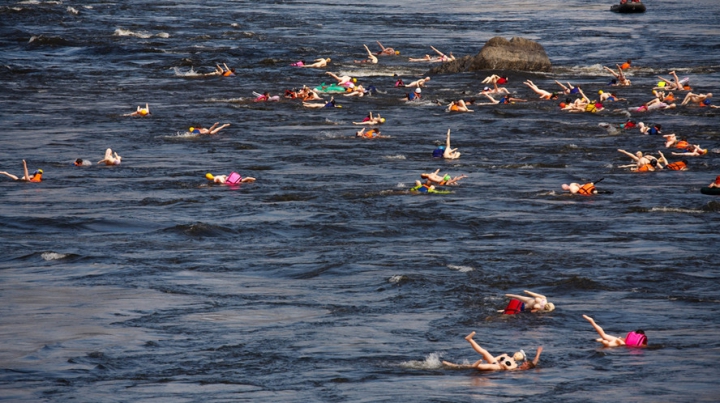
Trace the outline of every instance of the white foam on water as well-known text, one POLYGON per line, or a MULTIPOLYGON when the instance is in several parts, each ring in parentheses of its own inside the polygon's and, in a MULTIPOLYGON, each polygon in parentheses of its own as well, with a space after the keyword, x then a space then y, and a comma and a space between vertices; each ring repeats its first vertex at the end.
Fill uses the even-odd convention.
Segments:
POLYGON ((67 254, 64 254, 52 252, 45 252, 41 254, 42 259, 49 261, 62 259, 68 256, 67 254))
POLYGON ((421 369, 425 370, 430 369, 437 369, 442 368, 442 363, 440 359, 441 356, 440 353, 430 353, 424 360, 420 361, 408 361, 400 363, 400 366, 404 368, 415 369, 421 369))

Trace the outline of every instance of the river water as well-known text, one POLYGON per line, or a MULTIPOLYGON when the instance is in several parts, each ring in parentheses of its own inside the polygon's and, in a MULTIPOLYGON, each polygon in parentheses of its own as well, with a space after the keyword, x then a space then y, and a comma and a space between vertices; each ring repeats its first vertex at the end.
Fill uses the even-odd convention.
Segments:
POLYGON ((45 172, 41 185, 0 180, 0 400, 29 402, 422 401, 673 401, 717 401, 718 317, 720 200, 698 192, 720 174, 718 112, 692 105, 633 117, 710 149, 707 156, 691 158, 689 171, 639 174, 617 167, 630 161, 615 150, 654 152, 664 149, 663 138, 612 129, 627 119, 627 108, 650 101, 652 84, 672 70, 689 77, 696 93, 720 89, 720 7, 716 0, 648 2, 645 15, 609 13, 610 4, 511 0, 496 4, 474 1, 359 2, 321 1, 8 1, 0 5, 1 170, 20 174, 22 159, 45 172), (393 87, 395 73, 410 81, 424 76, 430 66, 406 60, 431 52, 430 45, 457 56, 474 54, 493 36, 529 38, 544 46, 554 66, 553 73, 510 73, 509 90, 531 102, 497 106, 475 105, 475 113, 449 114, 436 101, 475 97, 487 72, 432 76, 419 103, 398 101, 407 91, 393 87), (336 96, 340 109, 305 109, 297 102, 253 103, 253 91, 281 94, 285 89, 331 81, 321 70, 291 68, 290 62, 331 56, 330 71, 351 75, 379 89, 377 96, 358 98, 336 96), (600 114, 566 114, 553 102, 541 102, 521 83, 528 78, 544 89, 557 90, 554 80, 581 85, 589 95, 606 89, 610 76, 601 69, 632 58, 631 87, 616 91, 625 99, 600 114), (439 361, 472 362, 479 358, 462 338, 474 330, 478 342, 495 354, 545 347, 538 369, 510 374, 445 369, 439 361), (648 334, 650 349, 601 349, 582 313, 592 316, 612 335, 642 327, 648 334), (507 294, 529 289, 546 295, 558 308, 550 314, 500 316, 507 294), (419 174, 436 170, 469 176, 451 194, 424 196, 406 193, 419 174), (385 139, 359 140, 354 124, 370 111, 383 114, 385 139), (586 198, 564 195, 560 184, 601 179, 602 195, 586 198), (402 52, 373 66, 352 63, 365 57, 362 43, 377 51, 376 39, 402 52), (433 160, 430 155, 449 127, 462 157, 453 161, 433 160), (204 173, 225 174, 233 170, 258 181, 234 187, 208 185, 204 173), (124 157, 120 166, 73 167, 76 157, 98 162, 108 146, 124 157), (231 126, 212 136, 190 136, 187 127, 231 122, 231 126), (224 62, 238 70, 236 78, 198 77, 224 62), (123 116, 148 102, 153 115, 144 118, 123 116))

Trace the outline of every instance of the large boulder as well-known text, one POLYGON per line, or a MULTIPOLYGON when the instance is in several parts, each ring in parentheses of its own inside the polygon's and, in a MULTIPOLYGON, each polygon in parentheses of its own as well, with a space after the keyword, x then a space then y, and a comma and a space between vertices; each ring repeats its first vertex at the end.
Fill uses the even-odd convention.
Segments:
POLYGON ((487 42, 477 55, 461 57, 454 61, 446 62, 441 65, 430 70, 428 74, 443 74, 487 70, 535 71, 548 72, 552 69, 551 63, 543 47, 538 43, 524 38, 514 37, 509 41, 501 37, 494 37, 487 42))

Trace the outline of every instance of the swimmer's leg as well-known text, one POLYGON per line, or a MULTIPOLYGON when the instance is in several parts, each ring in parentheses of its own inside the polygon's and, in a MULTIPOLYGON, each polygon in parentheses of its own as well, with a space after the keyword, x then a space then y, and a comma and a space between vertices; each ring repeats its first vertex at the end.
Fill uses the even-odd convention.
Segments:
POLYGON ((474 350, 478 353, 482 355, 485 361, 489 363, 494 363, 495 361, 494 357, 486 350, 484 349, 476 343, 473 339, 473 338, 476 333, 474 331, 467 336, 465 338, 471 345, 474 350))
POLYGON ((223 125, 215 129, 210 131, 210 134, 215 134, 217 133, 224 128, 230 126, 230 124, 223 124, 223 125))
POLYGON ((589 322, 590 322, 593 327, 596 331, 601 337, 600 339, 595 339, 603 344, 607 344, 604 342, 608 342, 611 343, 615 341, 616 341, 617 337, 609 335, 607 335, 601 327, 595 323, 594 319, 586 315, 583 315, 583 319, 584 318, 589 322))
POLYGON ((23 164, 24 177, 22 178, 26 181, 29 181, 30 179, 29 173, 26 162, 23 158, 22 162, 23 164))
POLYGON ((9 177, 14 180, 18 180, 20 179, 16 176, 4 171, 0 171, 0 174, 5 175, 9 177))

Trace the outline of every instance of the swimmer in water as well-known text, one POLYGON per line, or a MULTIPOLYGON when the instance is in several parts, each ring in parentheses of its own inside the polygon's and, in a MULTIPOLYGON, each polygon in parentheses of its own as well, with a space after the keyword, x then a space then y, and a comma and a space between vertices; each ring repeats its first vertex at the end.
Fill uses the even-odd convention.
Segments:
POLYGON ((418 87, 413 91, 407 94, 406 95, 405 97, 400 99, 400 100, 407 101, 419 101, 422 97, 422 92, 421 88, 418 87))
POLYGON ((367 52, 368 56, 369 57, 365 60, 355 60, 355 63, 367 63, 376 64, 379 62, 378 61, 377 57, 373 54, 371 52, 367 46, 368 45, 363 44, 367 52))
POLYGON ((0 171, 0 174, 7 176, 12 179, 16 181, 33 182, 37 183, 42 181, 43 170, 41 169, 36 170, 32 175, 30 175, 27 166, 25 159, 22 160, 24 175, 21 177, 19 177, 4 171, 0 171))
POLYGON ((598 192, 595 186, 595 183, 589 182, 582 185, 577 183, 563 184, 562 187, 563 190, 568 191, 572 194, 578 194, 586 196, 596 195, 598 192))
POLYGON ((663 153, 659 150, 660 159, 658 157, 658 165, 662 168, 661 162, 665 164, 665 169, 676 171, 687 171, 689 162, 685 159, 671 163, 669 162, 663 153))
POLYGON ((620 346, 637 347, 647 347, 647 338, 645 335, 644 331, 639 329, 629 333, 625 338, 607 335, 601 327, 595 323, 594 319, 586 315, 582 315, 593 327, 600 336, 596 341, 601 343, 606 347, 616 347, 620 346))
POLYGON ((417 87, 419 88, 424 87, 426 82, 431 80, 431 78, 430 77, 426 77, 422 79, 419 79, 408 84, 403 85, 406 87, 417 87))
POLYGON ((629 58, 626 62, 619 66, 617 67, 621 70, 626 70, 630 68, 632 63, 630 59, 629 58))
POLYGON ((605 92, 599 89, 598 93, 600 97, 600 102, 608 102, 623 101, 627 101, 625 100, 627 99, 618 97, 615 93, 607 92, 605 92))
POLYGON ((713 93, 701 94, 695 94, 691 92, 688 92, 681 105, 686 105, 691 102, 697 104, 700 106, 706 106, 711 104, 709 98, 711 98, 713 93))
POLYGON ((474 110, 470 110, 467 106, 464 100, 461 99, 457 101, 451 101, 451 103, 447 106, 446 111, 449 112, 474 112, 474 110))
POLYGON ((373 128, 366 132, 366 128, 362 128, 362 129, 356 132, 356 137, 366 138, 370 139, 375 138, 389 138, 389 136, 383 136, 378 128, 373 128))
POLYGON ((147 102, 145 108, 140 108, 142 107, 138 106, 136 111, 132 113, 124 115, 127 116, 146 116, 151 115, 149 108, 149 104, 148 106, 147 102))
POLYGON ((73 164, 76 166, 91 166, 92 164, 90 161, 81 159, 82 158, 79 158, 75 160, 73 164))
POLYGON ((342 108, 342 106, 340 105, 336 105, 336 100, 335 102, 334 97, 331 97, 330 101, 322 103, 316 103, 304 102, 303 101, 302 106, 308 108, 342 108))
POLYGON ((381 117, 381 116, 378 112, 377 116, 373 116, 372 112, 369 112, 369 115, 361 122, 352 122, 353 124, 358 125, 377 125, 385 123, 386 119, 381 117))
POLYGON ((628 79, 627 79, 619 65, 615 65, 618 67, 618 73, 617 73, 613 70, 605 66, 603 66, 604 69, 612 74, 615 78, 615 86, 630 86, 631 84, 630 80, 628 79))
POLYGON ((450 141, 450 135, 451 131, 452 130, 448 129, 446 137, 446 143, 445 148, 443 151, 443 158, 446 159, 457 159, 460 157, 461 153, 456 150, 458 150, 457 148, 453 149, 451 148, 450 141))
POLYGON ((543 348, 538 347, 535 358, 531 361, 526 360, 524 352, 515 353, 512 357, 508 354, 502 354, 494 358, 488 351, 484 349, 475 342, 472 337, 477 333, 473 332, 464 338, 471 344, 474 351, 480 354, 484 358, 472 364, 466 365, 455 364, 444 360, 443 364, 449 367, 467 369, 473 368, 482 371, 505 371, 526 370, 535 368, 539 361, 543 348), (517 361, 524 360, 524 362, 518 365, 517 361))
POLYGON ((539 95, 540 99, 547 100, 557 99, 558 97, 558 93, 556 92, 552 92, 552 93, 541 89, 535 85, 532 81, 528 80, 527 80, 523 83, 526 85, 536 93, 539 95))
POLYGON ((209 128, 195 127, 190 127, 189 130, 190 133, 204 135, 212 135, 217 133, 224 128, 225 128, 231 125, 229 124, 222 124, 224 125, 218 127, 219 123, 220 122, 216 122, 208 129, 209 128))
POLYGON ((439 56, 432 59, 431 61, 440 62, 454 61, 456 59, 452 53, 451 51, 449 57, 432 46, 430 46, 439 56))
POLYGON ((712 188, 720 188, 720 175, 718 176, 717 176, 714 182, 710 183, 707 187, 712 188))
MULTIPOLYGON (((655 170, 650 168, 652 167, 651 162, 657 159, 650 154, 644 155, 641 151, 637 151, 634 155, 622 149, 618 149, 618 151, 626 155, 635 161, 634 165, 638 170, 642 169, 655 170), (646 166, 649 168, 642 168, 646 166)), ((623 167, 629 167, 627 166, 620 166, 623 167)))
POLYGON ((678 77, 675 71, 671 71, 670 73, 673 77, 674 81, 668 80, 660 76, 656 76, 662 81, 659 82, 657 87, 654 88, 654 90, 680 91, 690 91, 691 88, 683 83, 678 77))
POLYGON ((323 68, 327 66, 331 61, 331 58, 318 58, 320 59, 315 59, 314 63, 310 64, 305 64, 297 66, 297 67, 308 68, 323 68))
POLYGON ((493 98, 490 94, 486 93, 482 94, 487 97, 491 102, 491 104, 508 104, 518 102, 527 102, 527 100, 523 99, 515 98, 508 95, 503 96, 500 100, 497 100, 493 98))
POLYGON ((376 55, 381 56, 390 56, 399 55, 400 53, 401 52, 395 50, 392 48, 386 48, 378 41, 375 42, 380 46, 382 50, 376 53, 376 55))
POLYGON ((339 76, 335 74, 330 72, 326 72, 326 74, 331 76, 332 77, 337 81, 338 85, 343 86, 356 83, 358 79, 347 76, 339 76))
POLYGON ((563 94, 569 95, 571 94, 575 94, 579 93, 580 87, 578 86, 573 86, 571 83, 567 82, 568 86, 563 85, 562 83, 556 80, 555 79, 555 83, 561 87, 562 89, 563 94))
POLYGON ((230 69, 224 62, 223 64, 224 68, 222 67, 218 64, 216 64, 216 67, 214 71, 210 73, 203 74, 203 76, 221 76, 228 77, 235 76, 235 69, 230 69))
POLYGON ((503 87, 498 87, 497 83, 494 83, 494 88, 487 87, 487 86, 482 89, 478 94, 483 94, 481 95, 488 94, 510 94, 510 92, 507 88, 503 87))
POLYGON ((660 124, 656 124, 652 126, 648 125, 646 125, 642 122, 639 122, 638 127, 640 131, 642 134, 651 135, 656 135, 661 134, 661 131, 662 127, 660 124))
MULTIPOLYGON (((550 312, 555 309, 555 305, 552 303, 547 301, 547 298, 543 295, 526 290, 523 291, 531 297, 512 294, 505 294, 506 297, 520 301, 523 304, 517 309, 521 312, 524 311, 528 311, 532 313, 541 312, 550 312)), ((500 310, 497 312, 503 312, 507 313, 508 309, 500 310)))
POLYGON ((208 172, 205 176, 208 180, 214 183, 223 184, 227 184, 250 183, 256 181, 256 178, 252 177, 243 177, 238 174, 234 172, 229 175, 218 175, 216 176, 208 172))
POLYGON ((496 84, 506 84, 509 80, 507 76, 500 76, 493 74, 493 75, 486 77, 482 82, 483 84, 487 84, 491 83, 496 84))
POLYGON ((362 85, 358 84, 349 92, 343 94, 343 96, 349 96, 362 97, 366 94, 366 90, 362 85))
POLYGON ((683 153, 679 153, 673 152, 670 154, 677 156, 700 156, 708 154, 708 150, 702 148, 698 145, 691 145, 691 147, 687 151, 683 153))
POLYGON ((438 169, 432 173, 423 173, 420 175, 422 179, 425 179, 427 184, 436 184, 440 186, 456 186, 460 180, 467 177, 465 174, 451 178, 451 177, 448 173, 443 176, 439 176, 440 169, 438 169))
POLYGON ((114 154, 111 148, 108 148, 105 153, 105 156, 103 160, 98 161, 98 165, 103 163, 106 165, 120 165, 122 157, 117 154, 116 151, 114 154))

